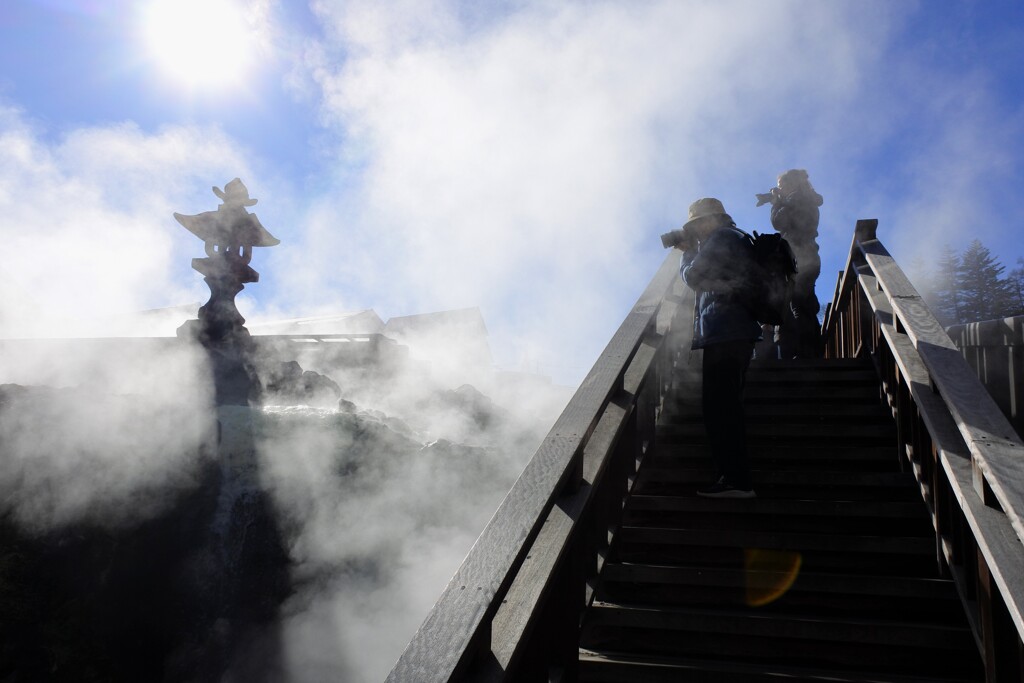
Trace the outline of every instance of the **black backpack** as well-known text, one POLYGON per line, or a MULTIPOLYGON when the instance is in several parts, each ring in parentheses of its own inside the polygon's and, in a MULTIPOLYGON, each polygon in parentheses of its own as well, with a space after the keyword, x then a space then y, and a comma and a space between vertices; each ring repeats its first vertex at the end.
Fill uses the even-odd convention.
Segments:
POLYGON ((745 304, 760 324, 781 325, 786 318, 786 312, 790 305, 797 266, 791 246, 779 233, 760 234, 754 230, 753 236, 747 236, 753 256, 754 267, 745 297, 745 304))

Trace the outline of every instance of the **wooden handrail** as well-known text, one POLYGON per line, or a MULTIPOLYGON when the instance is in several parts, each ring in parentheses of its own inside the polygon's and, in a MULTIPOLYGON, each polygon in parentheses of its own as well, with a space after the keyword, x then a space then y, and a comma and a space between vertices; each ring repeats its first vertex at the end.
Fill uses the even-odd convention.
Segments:
POLYGON ((665 260, 493 516, 387 678, 391 682, 427 683, 472 680, 513 681, 543 680, 562 675, 571 681, 577 658, 579 616, 590 596, 588 582, 594 577, 609 542, 609 530, 618 527, 622 501, 638 462, 653 444, 654 422, 669 381, 675 351, 690 347, 692 292, 683 286, 678 275, 678 253, 672 251, 665 260))
POLYGON ((1000 319, 981 321, 951 326, 945 330, 1019 435, 1024 437, 1024 315, 1000 319))
POLYGON ((823 332, 829 357, 870 356, 879 372, 882 389, 897 421, 901 462, 914 473, 933 518, 939 563, 955 580, 984 661, 988 681, 1022 680, 1024 662, 1024 444, 898 265, 876 237, 877 220, 858 221, 847 265, 837 285, 835 298, 828 308, 823 332))

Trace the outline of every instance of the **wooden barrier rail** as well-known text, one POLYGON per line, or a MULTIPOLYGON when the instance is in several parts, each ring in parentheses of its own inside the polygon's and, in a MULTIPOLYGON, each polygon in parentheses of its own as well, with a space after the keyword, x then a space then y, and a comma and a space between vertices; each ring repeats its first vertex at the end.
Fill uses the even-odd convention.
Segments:
POLYGON ((622 502, 638 464, 653 443, 655 421, 670 380, 675 351, 690 347, 693 293, 678 278, 678 252, 668 256, 487 525, 386 680, 393 683, 427 683, 455 681, 570 681, 576 678, 580 614, 591 597, 591 588, 621 516, 622 502))
POLYGON ((941 327, 907 278, 876 237, 877 220, 860 220, 857 225, 846 269, 841 273, 833 302, 827 307, 824 331, 828 357, 871 356, 880 375, 882 393, 897 420, 901 463, 914 472, 934 523, 938 561, 954 577, 986 668, 987 682, 1024 681, 1024 445, 946 332, 941 327))
POLYGON ((1019 435, 1024 437, 1024 316, 1020 316, 951 326, 946 330, 950 337, 1019 435))

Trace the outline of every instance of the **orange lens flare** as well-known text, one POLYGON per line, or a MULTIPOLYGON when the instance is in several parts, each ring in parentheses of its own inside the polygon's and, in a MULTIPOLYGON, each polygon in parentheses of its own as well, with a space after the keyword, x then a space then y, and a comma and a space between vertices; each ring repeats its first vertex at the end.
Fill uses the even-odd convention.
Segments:
POLYGON ((747 606, 756 607, 764 606, 778 599, 790 589, 797 578, 802 564, 802 555, 797 552, 781 550, 755 549, 745 549, 744 554, 746 600, 747 606))

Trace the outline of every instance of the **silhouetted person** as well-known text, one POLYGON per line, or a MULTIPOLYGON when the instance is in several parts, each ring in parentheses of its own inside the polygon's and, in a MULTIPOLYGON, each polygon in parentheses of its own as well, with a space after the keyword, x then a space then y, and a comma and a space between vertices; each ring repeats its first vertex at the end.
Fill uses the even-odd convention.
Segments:
POLYGON ((682 278, 697 294, 692 349, 703 349, 702 405, 704 422, 712 453, 720 475, 717 481, 698 490, 698 495, 709 497, 754 498, 746 450, 745 416, 742 401, 743 389, 755 342, 761 337, 761 326, 742 302, 744 291, 757 284, 750 281, 750 269, 754 264, 748 234, 737 228, 719 200, 705 197, 689 206, 688 219, 681 232, 687 237, 677 247, 683 250, 680 270, 682 278))
POLYGON ((771 224, 789 243, 795 255, 798 271, 795 277, 792 303, 783 323, 776 328, 775 338, 781 358, 816 358, 822 355, 821 331, 817 316, 820 305, 815 293, 815 284, 820 272, 819 248, 816 239, 818 234, 819 210, 823 200, 810 184, 807 172, 801 169, 791 169, 778 176, 777 186, 766 193, 756 195, 759 205, 771 203, 771 224))

